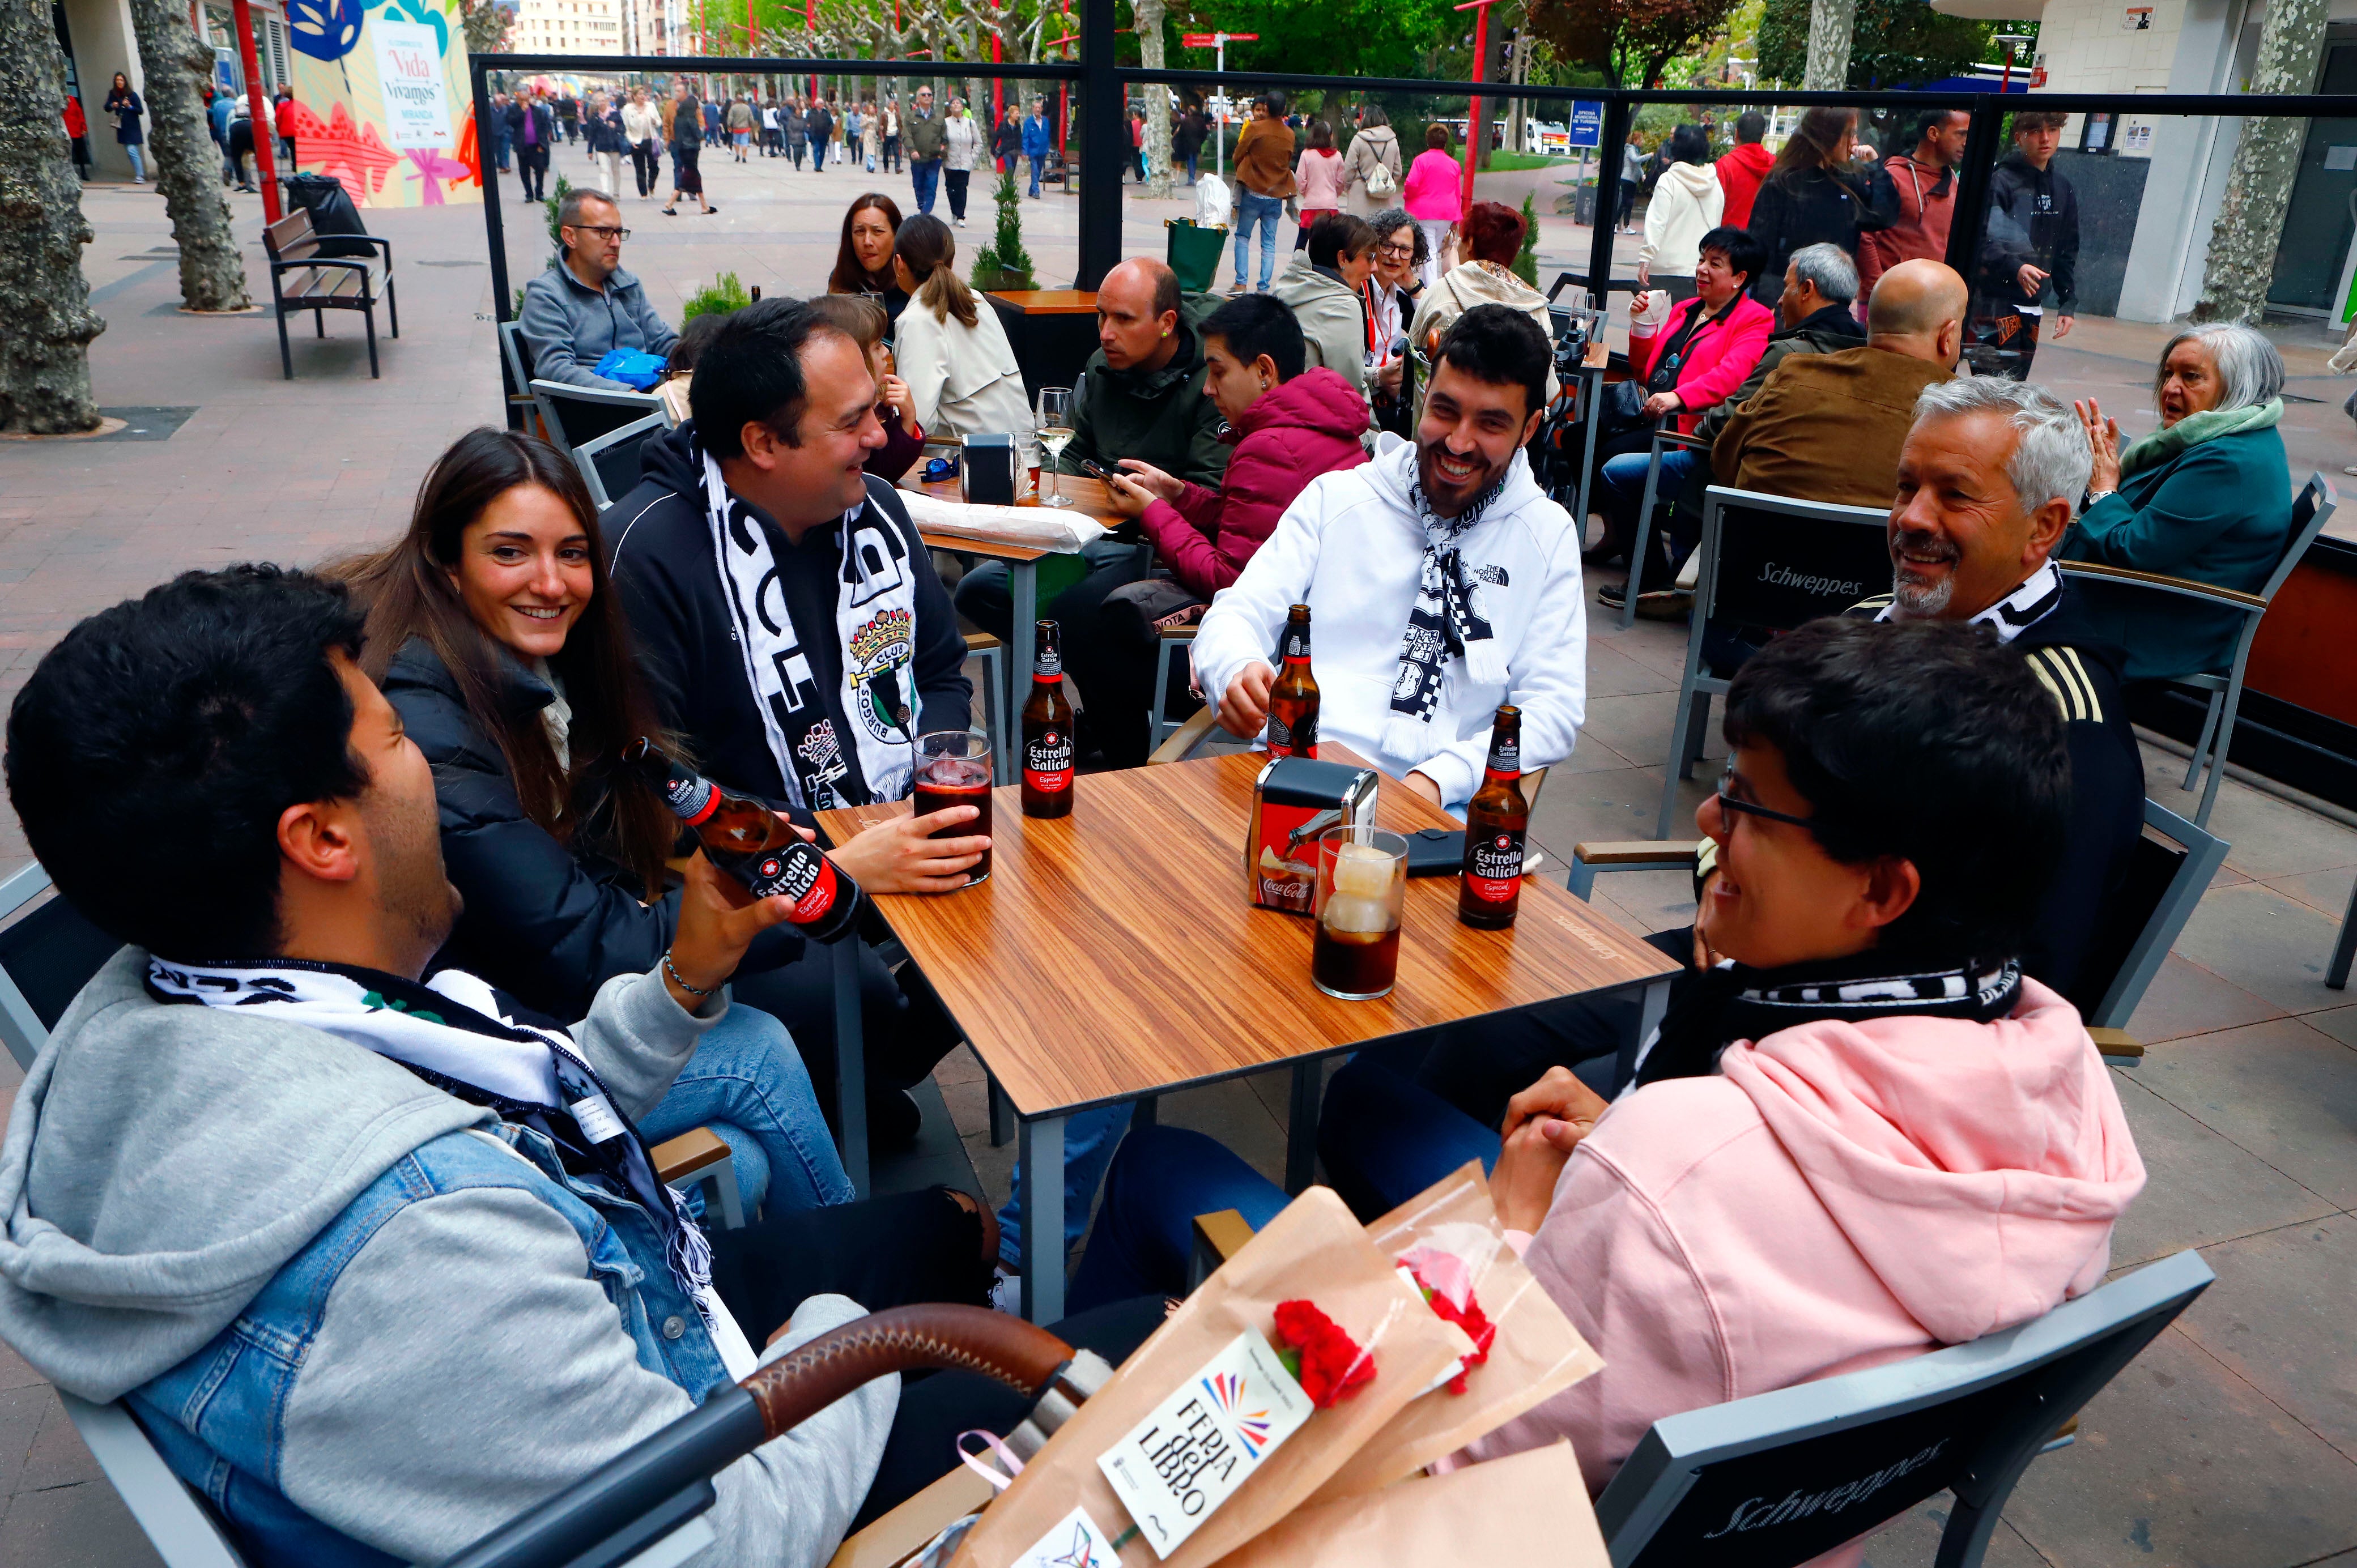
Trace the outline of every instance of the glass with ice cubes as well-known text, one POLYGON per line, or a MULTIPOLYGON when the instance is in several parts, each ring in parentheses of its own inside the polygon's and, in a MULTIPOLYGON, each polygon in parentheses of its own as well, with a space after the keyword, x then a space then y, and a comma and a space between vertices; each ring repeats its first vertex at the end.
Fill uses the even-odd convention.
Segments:
POLYGON ((1327 829, 1318 836, 1312 965, 1312 981, 1328 995, 1345 1000, 1375 999, 1390 993, 1395 981, 1408 854, 1408 843, 1402 835, 1362 824, 1344 824, 1327 829))

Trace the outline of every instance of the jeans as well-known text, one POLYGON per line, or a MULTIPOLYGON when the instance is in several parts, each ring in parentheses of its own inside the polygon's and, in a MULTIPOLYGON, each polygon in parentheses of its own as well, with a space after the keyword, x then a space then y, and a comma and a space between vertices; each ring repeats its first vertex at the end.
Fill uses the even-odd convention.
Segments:
POLYGON ((802 167, 807 143, 803 136, 796 135, 788 141, 788 153, 799 171, 802 167))
POLYGON ((940 157, 927 159, 912 159, 909 166, 919 212, 929 214, 932 211, 942 162, 940 157))
MULTIPOLYGON (((1130 1125, 1134 1105, 1124 1104, 1071 1114, 1064 1128, 1064 1253, 1051 1262, 1060 1264, 1088 1229, 1091 1208, 1099 1184, 1130 1125)), ((1022 1233, 1020 1215, 1026 1173, 1018 1160, 1013 1174, 1013 1192, 1009 1201, 998 1213, 1000 1230, 999 1260, 1010 1269, 1020 1267, 1022 1233)))
POLYGON ((950 169, 945 171, 944 178, 949 204, 955 220, 962 222, 965 216, 968 188, 972 171, 963 169, 950 169))
POLYGON ((1267 292, 1274 274, 1277 229, 1283 216, 1284 199, 1265 197, 1239 185, 1236 193, 1236 226, 1234 246, 1234 278, 1237 288, 1245 286, 1251 237, 1256 224, 1260 231, 1260 260, 1258 291, 1267 292))
POLYGON ((1042 194, 1041 179, 1047 159, 1045 155, 1033 155, 1028 156, 1030 174, 1028 195, 1032 198, 1039 198, 1042 194))
POLYGON ((123 149, 132 166, 135 180, 144 180, 145 173, 142 144, 122 144, 123 149))
MULTIPOLYGON (((1651 460, 1650 446, 1647 452, 1625 454, 1609 458, 1600 467, 1602 500, 1611 536, 1633 541, 1651 460)), ((1640 592, 1672 587, 1676 565, 1699 543, 1699 536, 1679 537, 1685 531, 1674 511, 1665 530, 1670 537, 1669 564, 1664 569, 1659 534, 1648 543, 1640 592)), ((1706 455, 1693 448, 1664 448, 1654 494, 1656 512, 1665 506, 1674 508, 1686 483, 1706 455)))
MULTIPOLYGON (((1111 589, 1139 578, 1136 545, 1106 538, 1084 546, 1080 554, 1091 571, 1080 583, 1036 610, 1039 617, 1062 619, 1068 599, 1074 613, 1091 615, 1111 589)), ((1006 640, 1012 636, 1012 605, 1010 570, 1004 563, 995 561, 979 564, 961 579, 952 597, 958 612, 979 628, 1006 640)))
POLYGON ((497 166, 501 173, 511 172, 511 161, 512 143, 511 134, 503 128, 498 133, 497 145, 497 166))
POLYGON ((783 1026, 767 1013, 736 1003, 707 1033, 662 1100, 642 1121, 641 1132, 651 1144, 709 1124, 730 1147, 740 1197, 748 1214, 771 1197, 783 1209, 799 1210, 848 1202, 854 1195, 818 1103, 808 1072, 783 1026))
POLYGON ((889 134, 883 139, 882 155, 883 168, 888 171, 897 171, 902 167, 901 137, 898 134, 889 134))
POLYGON ((630 149, 638 194, 641 198, 651 198, 655 192, 661 178, 660 151, 656 143, 649 141, 630 145, 630 149))

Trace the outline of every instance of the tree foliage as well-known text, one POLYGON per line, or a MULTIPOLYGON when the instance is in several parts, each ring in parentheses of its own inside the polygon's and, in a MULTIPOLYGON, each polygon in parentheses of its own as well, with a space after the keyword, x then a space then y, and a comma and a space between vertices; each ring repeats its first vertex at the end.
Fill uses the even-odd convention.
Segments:
POLYGON ((1604 71, 1610 85, 1639 87, 1655 84, 1667 65, 1717 31, 1736 7, 1737 0, 1531 0, 1528 25, 1559 60, 1588 64, 1604 71))
MULTIPOLYGON (((1857 0, 1855 28, 1846 86, 1859 89, 1902 87, 1959 74, 1998 52, 1991 40, 1997 31, 2036 30, 2031 25, 1974 20, 1937 14, 1921 0, 1857 0)), ((1758 73, 1760 80, 1798 83, 1804 79, 1811 16, 1810 0, 1768 0, 1758 33, 1758 73)))

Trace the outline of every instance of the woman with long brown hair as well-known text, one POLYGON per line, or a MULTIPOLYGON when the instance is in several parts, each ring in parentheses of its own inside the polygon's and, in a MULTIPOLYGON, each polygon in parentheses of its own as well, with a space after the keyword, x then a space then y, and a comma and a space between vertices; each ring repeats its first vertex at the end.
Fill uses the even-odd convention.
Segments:
POLYGON ((1859 232, 1889 229, 1899 219, 1898 195, 1889 177, 1874 160, 1874 150, 1856 142, 1857 110, 1823 107, 1806 110, 1760 187, 1747 225, 1767 252, 1765 263, 1749 285, 1753 297, 1772 308, 1781 295, 1790 258, 1794 252, 1820 242, 1835 243, 1856 259, 1859 232))
POLYGON ((956 243, 948 226, 929 214, 909 218, 896 236, 892 264, 898 285, 912 297, 915 306, 901 316, 893 352, 910 401, 906 410, 925 429, 961 435, 1015 433, 1027 427, 1028 408, 1020 370, 996 309, 976 295, 955 273, 956 243))
MULTIPOLYGON (((621 761, 622 747, 645 735, 676 751, 632 663, 626 617, 609 582, 597 514, 577 469, 552 446, 533 437, 485 427, 463 435, 425 477, 406 533, 386 550, 330 566, 369 607, 363 668, 380 684, 434 770, 446 873, 466 901, 442 960, 481 976, 536 1013, 578 1018, 605 982, 665 963, 680 906, 665 868, 679 826, 656 787, 621 761)), ((749 1210, 769 1195, 795 1208, 847 1201, 852 1195, 799 1053, 777 1019, 738 1001, 711 1028, 641 1131, 651 1144, 708 1123, 732 1146, 740 1194, 749 1210)), ((737 972, 745 989, 806 945, 781 926, 758 939, 737 972)))
POLYGON ((882 302, 891 321, 897 323, 910 296, 896 281, 892 264, 895 239, 903 220, 896 202, 882 193, 867 192, 857 197, 845 213, 836 262, 828 280, 826 293, 871 296, 882 302))

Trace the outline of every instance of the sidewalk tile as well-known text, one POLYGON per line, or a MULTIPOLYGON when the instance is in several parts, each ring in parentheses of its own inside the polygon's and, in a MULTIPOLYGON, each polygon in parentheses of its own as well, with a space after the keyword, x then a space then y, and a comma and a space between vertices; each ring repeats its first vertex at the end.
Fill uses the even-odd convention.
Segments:
POLYGON ((2187 1114, 2340 1208, 2357 1207, 2357 1051, 2294 1019, 2277 1019, 2152 1048, 2134 1073, 2136 1080, 2187 1114))
POLYGON ((2112 1076, 2148 1177, 2147 1186, 2115 1228, 2110 1262, 2117 1269, 2201 1245, 2325 1217, 2342 1207, 2313 1192, 2201 1123, 2128 1075, 2116 1072, 2112 1076))
POLYGON ((2322 984, 2338 922, 2258 883, 2212 890, 2205 894, 2177 943, 2174 950, 2233 983, 2288 1012, 2304 1013, 2344 1004, 2347 998, 2322 984))
POLYGON ((2172 951, 2154 977, 2128 1026, 2131 1034, 2148 1047, 2163 1041, 2199 1035, 2284 1015, 2283 1011, 2172 951))
POLYGON ((2352 1289, 2357 1287, 2357 1219, 2343 1213, 2311 1224, 2293 1226, 2206 1249, 2203 1255, 2219 1278, 2179 1321, 2190 1338, 2351 1458, 2357 1462, 2357 1367, 2349 1354, 2346 1337, 2352 1289))

